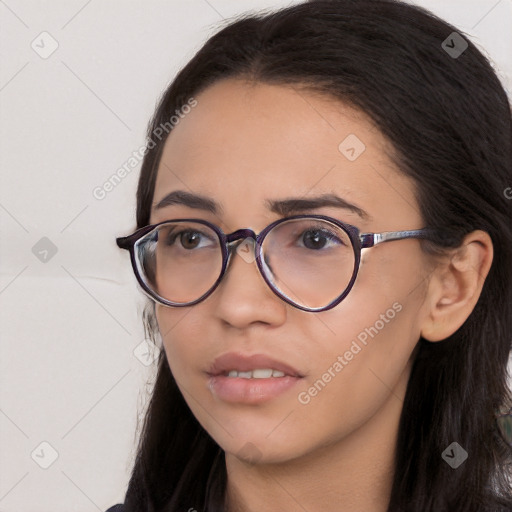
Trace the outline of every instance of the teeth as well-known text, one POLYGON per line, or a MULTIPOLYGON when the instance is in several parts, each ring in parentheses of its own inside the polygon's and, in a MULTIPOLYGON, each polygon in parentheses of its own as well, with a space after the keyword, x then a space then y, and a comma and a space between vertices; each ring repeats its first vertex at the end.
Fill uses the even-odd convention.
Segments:
POLYGON ((273 370, 269 369, 256 369, 252 371, 252 377, 255 378, 269 378, 272 376, 273 370))
POLYGON ((236 377, 250 379, 250 378, 261 379, 273 377, 283 377, 285 376, 284 372, 278 370, 268 369, 254 369, 256 370, 246 372, 234 370, 229 371, 227 375, 230 377, 236 377))

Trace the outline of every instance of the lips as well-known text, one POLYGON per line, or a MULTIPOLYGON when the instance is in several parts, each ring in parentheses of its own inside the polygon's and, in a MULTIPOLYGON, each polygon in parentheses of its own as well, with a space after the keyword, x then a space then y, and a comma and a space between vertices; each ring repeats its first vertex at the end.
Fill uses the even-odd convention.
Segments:
POLYGON ((256 406, 275 399, 281 396, 289 397, 303 377, 298 370, 283 362, 263 354, 244 354, 240 352, 230 352, 217 357, 207 372, 207 387, 215 398, 225 403, 236 404, 243 404, 256 406))
POLYGON ((253 370, 266 369, 276 370, 285 374, 283 375, 298 378, 303 377, 298 370, 283 362, 272 358, 263 354, 258 354, 248 355, 234 352, 230 352, 222 355, 216 358, 207 373, 211 376, 215 376, 228 375, 230 371, 247 372, 252 372, 253 370))

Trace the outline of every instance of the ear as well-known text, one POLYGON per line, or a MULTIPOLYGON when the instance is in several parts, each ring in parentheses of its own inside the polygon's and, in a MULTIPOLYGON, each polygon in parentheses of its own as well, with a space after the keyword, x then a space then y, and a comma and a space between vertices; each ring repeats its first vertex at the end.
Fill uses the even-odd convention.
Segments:
POLYGON ((424 305, 426 309, 426 314, 421 327, 421 337, 433 342, 443 340, 455 332, 466 320, 474 309, 482 290, 486 278, 490 269, 493 257, 493 247, 491 237, 485 232, 478 229, 466 235, 460 247, 453 250, 446 256, 442 257, 441 262, 437 264, 429 282, 427 294, 424 305))

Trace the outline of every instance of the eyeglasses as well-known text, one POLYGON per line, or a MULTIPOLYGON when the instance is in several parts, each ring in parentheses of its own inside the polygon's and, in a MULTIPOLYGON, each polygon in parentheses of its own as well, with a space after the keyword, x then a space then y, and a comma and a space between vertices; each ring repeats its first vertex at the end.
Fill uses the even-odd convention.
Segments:
POLYGON ((375 233, 360 233, 358 228, 327 216, 319 215, 295 215, 274 221, 257 235, 252 229, 240 229, 227 235, 217 226, 203 219, 178 219, 165 221, 141 228, 129 236, 116 238, 119 247, 130 251, 132 266, 137 279, 144 292, 157 303, 170 307, 190 306, 203 301, 217 288, 228 268, 235 242, 244 240, 237 245, 237 252, 248 262, 255 261, 264 280, 275 294, 289 304, 304 311, 317 312, 328 310, 340 303, 348 294, 354 285, 360 265, 361 249, 372 247, 383 242, 412 238, 430 238, 433 232, 426 228, 415 230, 375 233))

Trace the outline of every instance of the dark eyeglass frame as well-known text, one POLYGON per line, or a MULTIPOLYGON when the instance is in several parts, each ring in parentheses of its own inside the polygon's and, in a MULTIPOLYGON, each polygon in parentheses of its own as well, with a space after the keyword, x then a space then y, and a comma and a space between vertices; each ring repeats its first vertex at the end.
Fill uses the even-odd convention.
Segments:
POLYGON ((203 219, 185 218, 167 220, 140 228, 130 235, 116 238, 117 246, 129 251, 132 265, 137 280, 145 293, 156 302, 169 307, 180 307, 194 305, 206 299, 218 286, 224 277, 230 261, 233 250, 233 243, 248 238, 255 240, 255 258, 260 273, 269 287, 276 295, 289 304, 301 310, 309 312, 319 312, 331 309, 340 303, 352 289, 359 270, 361 258, 361 249, 370 248, 383 242, 406 239, 431 239, 435 232, 428 228, 423 228, 414 230, 396 231, 376 233, 361 233, 357 227, 342 222, 329 216, 310 214, 301 214, 282 218, 273 222, 263 229, 258 235, 251 229, 247 228, 238 230, 226 235, 219 227, 212 223, 203 219), (319 308, 310 308, 296 303, 273 286, 271 282, 267 277, 261 260, 262 252, 262 243, 269 232, 275 227, 284 222, 296 219, 312 219, 326 221, 335 225, 347 233, 351 241, 355 256, 353 272, 349 283, 343 292, 326 306, 319 308), (214 231, 218 236, 222 253, 222 267, 218 278, 209 290, 196 300, 185 303, 174 303, 160 296, 150 288, 144 280, 138 265, 135 250, 135 245, 137 241, 161 225, 170 222, 192 222, 205 225, 214 231))

